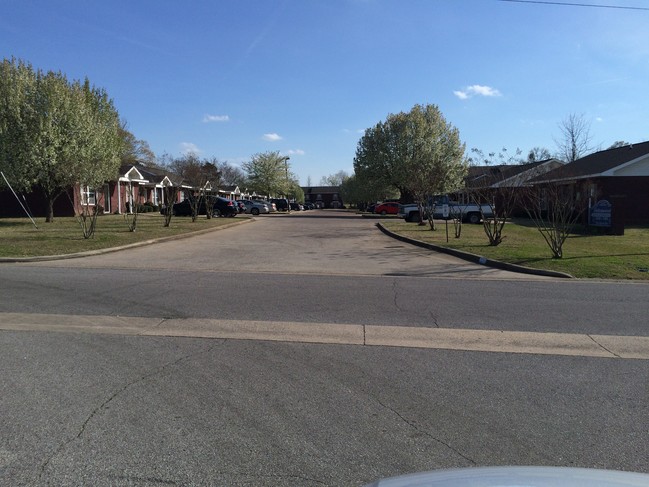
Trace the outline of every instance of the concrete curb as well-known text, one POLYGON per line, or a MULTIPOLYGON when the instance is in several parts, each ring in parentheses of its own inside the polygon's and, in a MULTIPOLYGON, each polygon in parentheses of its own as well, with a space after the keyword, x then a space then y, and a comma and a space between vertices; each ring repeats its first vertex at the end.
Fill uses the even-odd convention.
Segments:
POLYGON ((143 241, 121 246, 67 254, 45 256, 23 257, 0 257, 0 264, 5 263, 16 263, 35 262, 71 259, 99 255, 135 248, 168 241, 178 240, 211 232, 221 230, 249 222, 254 221, 254 218, 241 219, 218 227, 206 229, 175 235, 153 239, 143 241))
POLYGON ((396 215, 384 215, 376 214, 360 213, 356 213, 359 215, 363 218, 366 219, 395 219, 393 220, 401 219, 396 215))
POLYGON ((470 262, 503 270, 539 276, 565 278, 573 278, 575 277, 567 273, 555 271, 539 269, 535 269, 519 265, 488 259, 482 256, 421 241, 404 236, 391 231, 386 228, 380 222, 375 225, 385 234, 400 241, 431 250, 454 256, 470 262))
POLYGON ((79 333, 148 337, 183 337, 234 340, 253 340, 274 342, 415 348, 484 352, 592 357, 614 359, 649 360, 649 336, 607 335, 594 335, 582 333, 537 332, 489 329, 449 328, 434 328, 378 324, 368 325, 345 323, 236 320, 205 318, 175 318, 90 315, 73 315, 26 313, 0 313, 0 330, 22 332, 79 333))

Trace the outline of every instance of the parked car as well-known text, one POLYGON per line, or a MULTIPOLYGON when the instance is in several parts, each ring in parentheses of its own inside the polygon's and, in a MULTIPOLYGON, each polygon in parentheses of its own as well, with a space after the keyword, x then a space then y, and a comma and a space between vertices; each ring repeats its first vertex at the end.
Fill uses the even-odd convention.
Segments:
POLYGON ((400 206, 398 202, 386 202, 376 206, 373 212, 381 215, 392 214, 396 215, 398 212, 400 206))
POLYGON ((255 203, 263 204, 267 205, 270 212, 272 213, 277 211, 276 205, 272 202, 267 200, 251 200, 255 203))
POLYGON ((376 203, 371 203, 373 204, 368 205, 366 209, 366 211, 370 213, 374 213, 377 205, 376 203))
MULTIPOLYGON (((186 199, 178 203, 173 204, 172 209, 172 214, 175 216, 191 216, 192 214, 191 199, 186 199)), ((202 215, 206 214, 205 204, 203 200, 199 205, 198 214, 202 215)), ((164 213, 164 209, 165 208, 161 209, 161 213, 164 213)))
MULTIPOLYGON (((215 197, 213 205, 213 216, 227 216, 232 217, 238 215, 238 209, 235 205, 234 202, 228 199, 220 197, 215 197)), ((192 216, 191 199, 186 199, 181 202, 175 203, 172 207, 173 216, 192 216)), ((206 210, 205 201, 201 200, 198 210, 198 215, 206 215, 206 210)), ((161 208, 161 213, 164 214, 165 209, 161 208)))
POLYGON ((305 202, 304 205, 304 209, 307 210, 311 210, 315 209, 315 205, 313 203, 309 202, 305 202))
POLYGON ((279 211, 290 211, 290 205, 288 199, 284 198, 275 198, 270 200, 276 205, 276 209, 279 211))
POLYGON ((250 200, 239 200, 237 201, 245 206, 245 213, 255 215, 255 216, 261 214, 266 214, 270 212, 270 210, 267 204, 250 200))
POLYGON ((290 209, 296 211, 304 211, 304 206, 296 202, 291 202, 290 205, 290 209))
POLYGON ((233 202, 239 213, 245 213, 246 211, 246 206, 241 200, 237 200, 233 202))
MULTIPOLYGON (((446 219, 461 218, 463 222, 477 224, 481 222, 483 217, 488 218, 493 217, 493 209, 491 205, 479 205, 471 203, 461 203, 449 199, 448 196, 436 196, 429 202, 429 206, 433 205, 434 209, 433 218, 440 219, 446 219)), ((419 207, 416 203, 415 204, 400 205, 398 216, 402 218, 407 222, 412 222, 419 221, 419 207)))
POLYGON ((214 216, 231 217, 236 216, 239 212, 235 202, 226 198, 220 197, 216 197, 214 205, 214 216))

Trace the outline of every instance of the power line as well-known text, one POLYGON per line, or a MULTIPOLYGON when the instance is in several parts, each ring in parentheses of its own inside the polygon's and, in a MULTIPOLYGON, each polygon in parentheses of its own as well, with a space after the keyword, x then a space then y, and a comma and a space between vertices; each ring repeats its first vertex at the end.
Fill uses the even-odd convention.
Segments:
POLYGON ((599 8, 613 9, 634 10, 649 11, 649 7, 618 6, 614 5, 609 5, 587 4, 582 3, 562 2, 557 1, 535 0, 496 0, 503 2, 522 3, 539 4, 582 7, 599 8))

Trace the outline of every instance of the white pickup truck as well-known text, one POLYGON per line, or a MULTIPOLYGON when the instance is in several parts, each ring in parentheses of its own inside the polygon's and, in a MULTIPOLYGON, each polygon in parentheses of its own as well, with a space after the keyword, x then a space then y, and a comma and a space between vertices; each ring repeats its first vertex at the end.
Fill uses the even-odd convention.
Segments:
MULTIPOLYGON (((481 205, 466 203, 466 204, 451 200, 444 196, 434 198, 434 207, 433 218, 437 219, 452 218, 461 218, 463 222, 478 224, 482 221, 483 216, 489 218, 493 216, 491 205, 481 205), (444 210, 447 205, 449 215, 445 217, 444 210)), ((405 205, 400 205, 398 212, 398 216, 405 219, 405 221, 410 222, 419 221, 419 204, 407 204, 405 205)))

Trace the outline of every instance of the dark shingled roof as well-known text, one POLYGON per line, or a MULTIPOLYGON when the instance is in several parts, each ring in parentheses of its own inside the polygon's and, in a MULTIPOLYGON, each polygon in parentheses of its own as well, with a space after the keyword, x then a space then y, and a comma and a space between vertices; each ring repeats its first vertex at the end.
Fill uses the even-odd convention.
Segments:
POLYGON ((305 194, 317 194, 315 193, 323 194, 340 193, 340 186, 310 186, 312 187, 304 186, 306 187, 301 187, 305 194))
POLYGON ((578 179, 601 176, 605 172, 623 165, 629 162, 649 154, 649 141, 596 152, 553 170, 533 180, 535 182, 578 179))
POLYGON ((484 187, 488 187, 509 179, 526 172, 534 175, 531 170, 550 163, 554 159, 545 160, 522 164, 505 164, 490 166, 483 165, 481 166, 469 166, 465 182, 467 188, 484 187))

